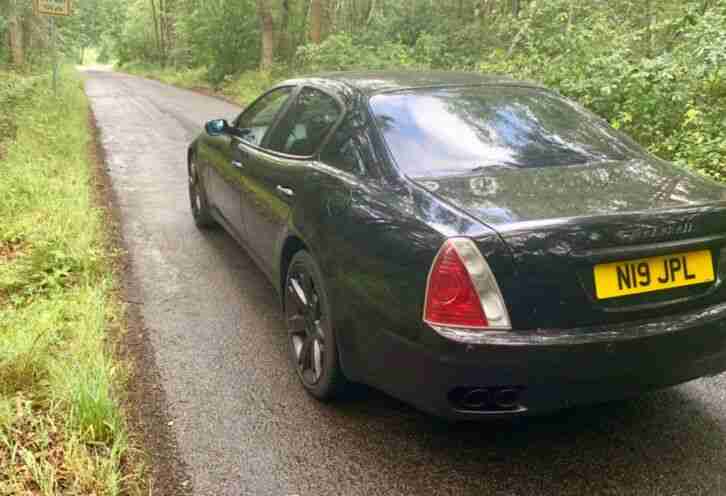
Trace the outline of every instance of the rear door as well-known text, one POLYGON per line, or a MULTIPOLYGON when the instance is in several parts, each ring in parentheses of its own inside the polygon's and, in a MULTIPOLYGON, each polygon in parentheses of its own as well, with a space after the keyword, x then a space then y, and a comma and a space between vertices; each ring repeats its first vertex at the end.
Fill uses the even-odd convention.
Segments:
POLYGON ((248 146, 242 141, 239 146, 245 155, 242 175, 243 193, 243 214, 246 220, 247 238, 249 244, 270 274, 274 273, 279 242, 292 208, 302 191, 310 166, 323 142, 343 113, 342 105, 331 95, 313 87, 304 87, 299 92, 295 100, 259 147, 248 146))

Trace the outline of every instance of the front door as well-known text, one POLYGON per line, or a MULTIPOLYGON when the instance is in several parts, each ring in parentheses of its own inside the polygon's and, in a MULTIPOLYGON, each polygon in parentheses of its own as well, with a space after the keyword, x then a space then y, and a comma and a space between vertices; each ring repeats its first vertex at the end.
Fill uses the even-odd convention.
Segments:
POLYGON ((276 119, 282 112, 295 87, 282 87, 273 90, 262 96, 243 112, 236 120, 228 133, 219 138, 210 173, 210 187, 212 202, 234 232, 240 239, 247 240, 246 220, 243 214, 241 197, 244 193, 244 170, 247 160, 244 144, 259 145, 276 119))
POLYGON ((210 165, 205 181, 208 194, 212 204, 236 237, 241 237, 243 233, 242 211, 240 205, 238 185, 239 179, 239 171, 233 163, 234 158, 232 152, 233 140, 231 136, 227 134, 207 138, 202 155, 206 162, 210 165))

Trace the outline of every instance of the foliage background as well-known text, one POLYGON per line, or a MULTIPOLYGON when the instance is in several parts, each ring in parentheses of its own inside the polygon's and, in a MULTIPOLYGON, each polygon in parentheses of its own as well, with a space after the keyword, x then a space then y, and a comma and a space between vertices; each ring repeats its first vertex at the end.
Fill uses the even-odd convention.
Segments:
MULTIPOLYGON (((630 134, 657 155, 697 169, 720 180, 726 178, 726 0, 358 0, 75 0, 75 16, 58 21, 65 54, 79 60, 87 47, 98 47, 101 61, 113 61, 126 69, 157 74, 180 85, 220 87, 244 102, 268 82, 296 74, 330 70, 393 68, 424 68, 502 73, 518 78, 538 81, 578 101, 630 134), (264 57, 265 32, 272 43, 270 61, 264 57)), ((37 49, 27 51, 25 63, 43 64, 43 46, 48 44, 46 27, 30 13, 31 0, 0 0, 0 36, 7 38, 13 15, 21 17, 26 42, 37 49)), ((0 64, 11 60, 8 44, 0 44, 0 64)))
MULTIPOLYGON (((508 74, 516 78, 538 81, 578 101, 625 131, 657 155, 697 169, 719 180, 726 179, 726 0, 661 1, 537 0, 439 1, 421 0, 403 1, 329 0, 323 13, 323 34, 317 44, 310 39, 310 2, 302 0, 268 2, 276 39, 274 64, 265 74, 275 80, 293 74, 332 70, 391 68, 424 68, 508 74)), ((259 8, 252 0, 226 1, 179 0, 173 7, 173 47, 162 57, 153 47, 146 0, 129 2, 122 37, 107 32, 102 39, 104 54, 126 66, 141 63, 167 65, 175 73, 193 71, 197 84, 206 82, 214 86, 249 85, 261 61, 259 8)))

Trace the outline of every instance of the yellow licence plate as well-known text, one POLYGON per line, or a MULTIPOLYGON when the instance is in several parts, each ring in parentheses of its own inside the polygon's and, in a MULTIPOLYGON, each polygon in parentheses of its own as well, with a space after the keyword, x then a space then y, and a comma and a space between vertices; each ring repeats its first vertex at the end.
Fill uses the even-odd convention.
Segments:
POLYGON ((624 261, 595 265, 594 270, 594 277, 597 299, 604 299, 655 291, 715 281, 711 254, 709 250, 701 250, 692 252, 652 257, 635 260, 624 261))

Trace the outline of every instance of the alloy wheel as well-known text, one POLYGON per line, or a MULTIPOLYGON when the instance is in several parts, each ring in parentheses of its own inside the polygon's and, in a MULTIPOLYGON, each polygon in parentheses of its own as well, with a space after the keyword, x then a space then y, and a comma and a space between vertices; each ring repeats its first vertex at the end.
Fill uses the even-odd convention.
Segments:
POLYGON ((197 216, 201 210, 201 199, 200 195, 199 186, 198 174, 195 162, 192 160, 189 164, 189 193, 191 205, 192 210, 194 215, 197 216))
POLYGON ((319 296, 313 279, 309 272, 302 266, 292 267, 286 283, 285 296, 286 301, 285 310, 289 336, 293 359, 298 374, 307 386, 314 386, 320 381, 324 373, 325 363, 325 333, 323 324, 324 314, 319 296))

